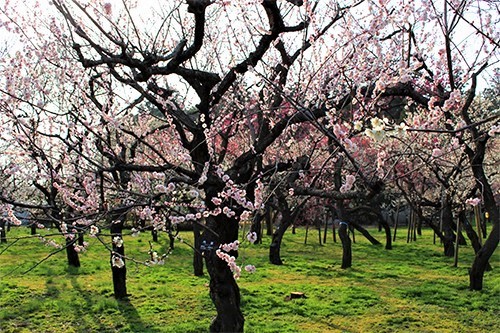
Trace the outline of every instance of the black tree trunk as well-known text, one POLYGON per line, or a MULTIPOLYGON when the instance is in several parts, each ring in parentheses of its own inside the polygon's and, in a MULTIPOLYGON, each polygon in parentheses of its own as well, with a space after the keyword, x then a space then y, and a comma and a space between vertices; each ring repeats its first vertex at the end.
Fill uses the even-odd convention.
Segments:
POLYGON ((343 250, 342 263, 341 268, 343 269, 350 268, 352 265, 352 256, 351 241, 348 235, 348 226, 346 222, 340 222, 338 231, 340 240, 341 240, 343 250))
POLYGON ((203 255, 201 254, 200 247, 201 244, 200 239, 201 238, 200 227, 195 221, 193 224, 194 246, 195 248, 193 252, 193 267, 194 275, 197 276, 202 276, 203 274, 203 255))
MULTIPOLYGON (((110 261, 112 272, 112 276, 114 292, 114 297, 117 299, 123 299, 128 296, 127 292, 126 279, 126 265, 124 244, 121 244, 119 247, 114 241, 112 247, 113 251, 110 256, 110 261), (120 258, 123 262, 123 266, 120 267, 113 263, 116 258, 120 258)), ((122 238, 123 221, 116 222, 112 223, 110 229, 112 241, 116 237, 122 238)), ((124 217, 120 218, 124 220, 124 217)))
MULTIPOLYGON (((469 222, 466 216, 465 211, 461 210, 459 213, 460 224, 462 225, 467 235, 470 240, 475 253, 477 254, 481 248, 481 246, 478 235, 472 226, 469 222)), ((490 271, 492 268, 490 264, 488 263, 486 270, 486 271, 490 271)))
POLYGON ((443 202, 444 204, 442 218, 443 243, 444 249, 444 255, 448 257, 453 257, 455 252, 454 247, 454 242, 455 236, 452 228, 453 216, 450 202, 449 197, 446 196, 445 200, 443 202))
POLYGON ((274 264, 275 265, 282 265, 283 263, 280 256, 280 252, 282 240, 284 234, 290 225, 290 223, 279 223, 281 224, 277 227, 272 236, 272 239, 270 247, 269 255, 270 263, 274 264))
POLYGON ((362 226, 351 220, 349 220, 350 225, 355 229, 359 231, 367 240, 369 240, 372 245, 378 245, 382 244, 376 239, 364 228, 362 226))
POLYGON ((153 242, 157 243, 158 241, 158 231, 153 227, 151 230, 152 240, 153 242))
MULTIPOLYGON (((237 239, 239 225, 237 220, 233 218, 229 218, 222 214, 216 217, 207 217, 207 228, 203 233, 201 237, 201 249, 203 252, 207 270, 210 276, 210 296, 217 310, 217 315, 212 322, 210 328, 210 332, 243 332, 244 324, 244 318, 240 308, 240 291, 235 279, 227 263, 218 257, 216 252, 220 245, 231 243, 237 239)), ((227 254, 237 257, 237 251, 232 251, 227 254)))
POLYGON ((7 224, 5 220, 4 219, 0 219, 0 242, 3 243, 7 243, 6 233, 7 234, 6 228, 6 224, 7 224))
MULTIPOLYGON (((77 240, 77 238, 72 238, 66 237, 66 251, 68 263, 69 266, 78 267, 80 267, 80 262, 78 253, 75 249, 74 245, 76 244, 77 240)), ((77 235, 74 236, 77 237, 77 235)))
POLYGON ((255 215, 252 221, 251 227, 250 228, 250 232, 255 232, 257 236, 257 238, 254 244, 261 244, 262 242, 262 220, 263 220, 265 216, 265 212, 262 212, 258 211, 255 215))

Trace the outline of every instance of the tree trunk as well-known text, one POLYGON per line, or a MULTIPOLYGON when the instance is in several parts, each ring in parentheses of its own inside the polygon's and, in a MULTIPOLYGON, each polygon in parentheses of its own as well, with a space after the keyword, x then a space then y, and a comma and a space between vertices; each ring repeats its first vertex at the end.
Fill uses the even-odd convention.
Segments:
MULTIPOLYGON (((485 209, 489 214, 492 224, 492 229, 480 250, 477 252, 470 271, 470 283, 469 288, 472 290, 482 290, 484 274, 489 265, 489 261, 498 245, 500 236, 499 223, 500 218, 498 208, 495 203, 494 197, 490 186, 486 181, 486 177, 480 177, 477 181, 484 181, 483 199, 484 201, 485 209)), ((481 176, 481 175, 478 171, 476 177, 481 176)))
POLYGON ((499 242, 499 235, 500 233, 498 221, 498 214, 497 212, 495 217, 497 222, 493 224, 493 228, 481 249, 477 252, 470 271, 470 284, 469 288, 472 290, 482 290, 483 284, 484 273, 489 266, 489 260, 497 247, 499 242))
POLYGON ((257 236, 257 238, 254 244, 262 244, 262 221, 265 217, 265 213, 261 213, 260 211, 256 213, 254 219, 253 217, 252 223, 250 228, 250 232, 255 232, 257 236))
POLYGON ((444 247, 444 255, 448 257, 454 257, 454 234, 451 226, 452 224, 453 216, 451 208, 450 201, 448 195, 443 202, 444 203, 442 218, 443 243, 444 247))
POLYGON ((154 227, 151 229, 152 241, 157 243, 158 241, 158 232, 154 227))
POLYGON ((200 250, 201 243, 200 238, 201 240, 200 226, 195 221, 193 224, 194 244, 195 250, 194 248, 193 255, 193 265, 194 275, 197 276, 202 276, 203 274, 203 256, 200 250))
MULTIPOLYGON (((477 254, 481 248, 481 244, 478 235, 475 231, 473 227, 467 219, 465 211, 464 212, 463 210, 459 212, 459 217, 461 225, 462 226, 471 242, 471 244, 474 250, 475 254, 477 254)), ((490 271, 492 268, 489 262, 486 268, 486 271, 490 271)))
POLYGON ((379 212, 378 216, 379 218, 379 225, 381 225, 384 229, 386 237, 386 244, 385 249, 389 250, 392 249, 392 244, 391 229, 388 223, 383 217, 381 213, 379 212))
MULTIPOLYGON (((397 235, 397 231, 399 220, 399 215, 400 207, 399 203, 398 203, 395 215, 394 222, 394 233, 392 241, 395 242, 396 240, 397 235)), ((392 244, 391 247, 392 249, 392 244)))
MULTIPOLYGON (((66 237, 65 245, 66 247, 66 251, 68 263, 69 266, 78 267, 80 267, 80 262, 78 252, 75 250, 74 245, 76 244, 77 240, 76 238, 72 238, 66 237)), ((77 235, 74 236, 77 237, 77 235)))
POLYGON ((343 269, 350 268, 352 265, 352 256, 351 241, 348 235, 348 226, 346 222, 340 222, 339 225, 339 229, 338 231, 340 240, 341 240, 343 250, 342 263, 341 268, 343 269))
MULTIPOLYGON (((112 242, 112 249, 113 251, 110 255, 110 261, 112 273, 113 286, 114 290, 114 297, 117 299, 123 299, 128 296, 127 292, 126 279, 126 264, 125 255, 124 244, 121 244, 121 246, 117 246, 113 240, 116 236, 122 238, 122 233, 123 223, 125 219, 124 215, 119 217, 119 222, 112 222, 110 230, 111 234, 112 242), (120 258, 123 262, 123 266, 119 267, 113 263, 115 258, 120 258)), ((112 219, 111 221, 117 221, 112 219)))
POLYGON ((0 243, 7 243, 6 232, 7 234, 6 227, 6 221, 4 219, 0 219, 0 243))
POLYGON ((349 223, 353 228, 357 230, 370 241, 372 245, 380 245, 381 243, 376 239, 364 228, 355 222, 351 221, 351 219, 349 219, 349 223))
POLYGON ((326 244, 327 237, 328 225, 329 218, 328 213, 325 219, 324 229, 323 240, 323 244, 326 244))
POLYGON ((275 220, 277 213, 276 213, 273 215, 271 207, 268 205, 266 205, 266 213, 265 211, 266 219, 266 235, 271 236, 273 233, 273 224, 275 220))
POLYGON ((319 220, 317 220, 316 222, 315 220, 316 227, 318 231, 318 237, 319 245, 322 245, 321 229, 321 225, 319 220))
POLYGON ((486 151, 486 147, 488 136, 475 137, 475 150, 466 147, 465 151, 469 158, 470 164, 476 183, 476 187, 481 190, 485 211, 488 212, 492 223, 492 229, 481 249, 477 252, 470 271, 470 283, 469 288, 472 290, 482 290, 483 284, 484 273, 488 265, 490 259, 498 245, 500 234, 499 226, 500 220, 500 213, 496 204, 494 195, 489 181, 485 173, 483 164, 486 151))
MULTIPOLYGON (((217 310, 217 315, 212 322, 210 328, 210 332, 243 332, 244 324, 244 318, 240 308, 240 291, 235 279, 228 265, 228 263, 222 260, 215 254, 220 244, 227 244, 236 240, 238 236, 238 221, 234 218, 229 218, 222 214, 216 217, 207 217, 207 228, 203 233, 201 237, 201 243, 204 247, 203 249, 205 260, 207 270, 210 276, 210 296, 217 310)), ((237 257, 237 251, 232 251, 227 254, 237 257)))
POLYGON ((337 241, 336 236, 336 232, 335 223, 332 223, 332 230, 333 240, 335 244, 337 241))
POLYGON ((272 236, 272 241, 270 247, 269 258, 271 263, 275 265, 282 265, 283 263, 280 256, 280 250, 283 236, 290 224, 285 222, 286 223, 281 223, 276 229, 272 236))

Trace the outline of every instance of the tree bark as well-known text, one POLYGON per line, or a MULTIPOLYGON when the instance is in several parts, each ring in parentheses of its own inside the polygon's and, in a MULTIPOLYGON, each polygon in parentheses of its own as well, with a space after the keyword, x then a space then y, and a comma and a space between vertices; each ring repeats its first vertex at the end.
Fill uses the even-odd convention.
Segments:
POLYGON ((0 242, 3 243, 7 243, 7 242, 6 233, 7 235, 6 224, 7 224, 5 220, 4 219, 0 219, 0 242))
MULTIPOLYGON (((127 270, 126 268, 126 264, 124 244, 117 246, 113 241, 112 248, 113 251, 110 255, 110 261, 112 273, 112 277, 114 292, 114 297, 117 299, 123 299, 127 297, 126 274, 127 270), (117 256, 122 259, 124 263, 123 267, 118 267, 113 264, 113 256, 117 256)), ((118 237, 122 238, 122 233, 123 223, 126 217, 122 216, 117 220, 112 219, 111 227, 110 229, 112 241, 114 237, 118 237)))
MULTIPOLYGON (((78 252, 75 250, 74 245, 76 244, 77 240, 76 238, 72 238, 66 237, 65 245, 66 247, 66 251, 68 263, 69 266, 78 267, 80 267, 80 262, 78 252)), ((74 237, 78 237, 76 233, 74 237)))
POLYGON ((255 232, 257 236, 257 238, 254 244, 261 244, 262 242, 262 221, 265 217, 265 213, 258 211, 255 215, 252 221, 251 227, 250 228, 250 232, 255 232))
POLYGON ((194 275, 197 276, 202 276, 203 274, 203 257, 200 251, 201 241, 200 242, 201 237, 200 226, 195 221, 193 224, 194 246, 195 248, 193 252, 193 267, 194 275))
POLYGON ((280 256, 280 250, 283 236, 290 224, 291 223, 283 223, 279 223, 281 224, 277 227, 272 236, 272 241, 270 247, 269 255, 270 263, 276 265, 282 265, 283 263, 280 256))
MULTIPOLYGON (((481 243, 480 243, 478 235, 468 220, 466 216, 466 214, 464 210, 463 210, 459 212, 459 217, 461 225, 465 231, 467 235, 470 240, 475 253, 476 254, 478 253, 481 248, 481 243)), ((486 269, 486 271, 490 271, 492 268, 490 264, 488 262, 486 269)))
POLYGON ((382 244, 376 239, 364 228, 360 225, 350 219, 349 218, 349 223, 353 228, 357 230, 368 240, 369 240, 372 245, 378 245, 382 244))
POLYGON ((442 207, 443 211, 442 218, 443 244, 444 248, 444 255, 448 257, 454 257, 454 234, 451 226, 453 217, 451 207, 450 201, 447 195, 443 201, 444 207, 442 207))
POLYGON ((153 227, 151 230, 152 240, 153 242, 157 243, 158 241, 158 231, 153 227))
POLYGON ((266 229, 266 235, 270 236, 273 235, 273 224, 276 218, 277 212, 276 212, 273 214, 272 208, 268 205, 266 205, 266 229))
POLYGON ((341 240, 343 250, 342 263, 341 268, 343 269, 350 268, 352 265, 352 256, 351 241, 348 235, 348 224, 345 222, 340 222, 338 231, 340 240, 341 240))
MULTIPOLYGON (((240 308, 240 291, 235 279, 227 263, 219 258, 216 254, 216 251, 221 244, 227 244, 236 240, 238 236, 239 221, 222 214, 216 217, 211 216, 207 218, 207 228, 203 233, 201 237, 201 242, 207 270, 210 276, 210 296, 217 310, 217 315, 212 322, 210 328, 210 332, 243 332, 244 322, 244 318, 240 308)), ((232 251, 227 254, 237 257, 238 255, 237 251, 232 251)))
POLYGON ((499 222, 500 218, 498 208, 495 203, 494 195, 484 173, 482 166, 473 166, 473 170, 477 180, 483 187, 483 198, 485 210, 489 213, 492 224, 492 228, 485 242, 479 251, 477 252, 470 271, 470 283, 469 288, 472 290, 482 290, 484 274, 489 265, 489 261, 498 245, 500 235, 499 222))

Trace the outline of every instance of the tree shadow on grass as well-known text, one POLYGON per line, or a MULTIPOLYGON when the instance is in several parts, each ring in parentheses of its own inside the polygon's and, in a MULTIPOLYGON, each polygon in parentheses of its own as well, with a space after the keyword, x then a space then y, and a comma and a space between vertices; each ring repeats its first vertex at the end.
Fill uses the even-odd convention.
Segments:
POLYGON ((92 331, 105 332, 109 331, 118 332, 130 332, 153 333, 158 333, 162 331, 144 322, 134 305, 130 301, 129 299, 117 300, 111 297, 100 295, 84 289, 78 281, 76 276, 69 275, 72 287, 75 291, 85 302, 85 306, 76 307, 75 314, 79 319, 81 324, 92 328, 92 331), (85 323, 84 317, 89 322, 89 313, 92 313, 91 323, 85 323), (115 316, 121 316, 126 322, 120 322, 115 316))

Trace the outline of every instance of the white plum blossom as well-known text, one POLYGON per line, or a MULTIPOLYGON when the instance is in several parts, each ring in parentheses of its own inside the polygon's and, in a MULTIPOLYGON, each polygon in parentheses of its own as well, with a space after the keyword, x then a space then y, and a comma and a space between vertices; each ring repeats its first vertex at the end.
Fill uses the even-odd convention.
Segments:
POLYGON ((340 190, 341 193, 345 193, 350 190, 351 190, 356 179, 354 175, 347 175, 344 183, 339 190, 340 190))
POLYGON ((90 232, 89 232, 91 237, 95 237, 99 232, 99 228, 97 226, 93 225, 90 228, 90 232))
POLYGON ((500 133, 500 125, 493 125, 488 132, 488 135, 493 137, 494 136, 498 133, 500 133))
POLYGON ((119 248, 123 246, 123 239, 119 236, 115 236, 113 239, 113 244, 117 247, 119 248))
POLYGON ((112 266, 119 268, 123 268, 125 265, 125 263, 121 257, 117 255, 113 255, 112 260, 112 266))
POLYGON ((254 244, 257 239, 257 233, 255 232, 249 232, 247 235, 247 240, 252 244, 254 244))
POLYGON ((246 272, 251 273, 255 273, 256 269, 257 268, 253 265, 246 265, 244 268, 246 272))
POLYGON ((354 124, 354 129, 357 131, 361 131, 362 127, 363 127, 363 123, 360 121, 355 121, 354 124))

